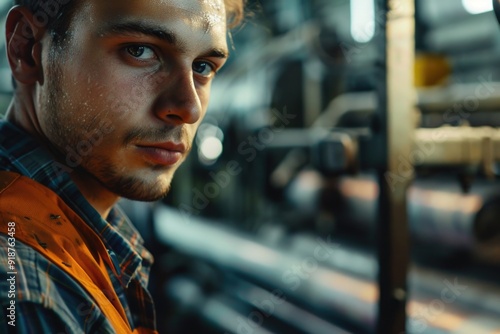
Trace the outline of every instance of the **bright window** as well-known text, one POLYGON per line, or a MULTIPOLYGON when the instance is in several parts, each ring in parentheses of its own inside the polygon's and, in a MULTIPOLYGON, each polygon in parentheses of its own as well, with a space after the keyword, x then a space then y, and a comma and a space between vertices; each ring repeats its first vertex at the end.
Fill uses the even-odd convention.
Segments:
POLYGON ((494 10, 493 9, 493 5, 492 0, 462 0, 463 5, 464 7, 469 13, 474 14, 478 14, 490 11, 494 10))
POLYGON ((351 0, 350 4, 351 20, 351 34, 353 38, 356 42, 363 43, 369 42, 373 38, 375 34, 375 0, 351 0))

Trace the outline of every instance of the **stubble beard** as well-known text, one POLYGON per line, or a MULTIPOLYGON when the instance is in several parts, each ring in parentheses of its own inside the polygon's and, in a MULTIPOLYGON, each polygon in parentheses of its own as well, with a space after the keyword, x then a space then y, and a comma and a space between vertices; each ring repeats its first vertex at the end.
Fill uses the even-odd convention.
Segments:
MULTIPOLYGON (((92 147, 93 152, 84 156, 80 156, 81 162, 69 173, 78 173, 82 176, 91 178, 116 195, 133 200, 142 201, 154 201, 159 200, 166 196, 170 190, 173 172, 162 182, 148 181, 135 175, 127 175, 123 168, 113 163, 106 155, 96 152, 97 147, 92 147)), ((91 132, 98 126, 99 121, 94 121, 83 130, 75 126, 70 126, 68 112, 64 106, 64 99, 68 98, 63 90, 62 83, 63 79, 62 64, 49 58, 47 81, 48 99, 42 102, 42 107, 47 120, 47 129, 48 139, 52 146, 58 153, 58 157, 61 163, 65 164, 68 153, 67 148, 77 151, 78 143, 89 140, 82 135, 91 132)))

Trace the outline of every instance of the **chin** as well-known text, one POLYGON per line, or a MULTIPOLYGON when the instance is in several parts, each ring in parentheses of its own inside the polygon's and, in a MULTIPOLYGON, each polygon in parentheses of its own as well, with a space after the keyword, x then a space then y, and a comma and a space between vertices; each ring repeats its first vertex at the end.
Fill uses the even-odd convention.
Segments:
POLYGON ((139 191, 125 191, 120 194, 119 193, 120 197, 123 197, 131 200, 147 202, 152 202, 160 200, 164 198, 168 193, 170 189, 170 187, 165 188, 167 189, 160 190, 156 190, 152 191, 152 189, 143 190, 139 191))
POLYGON ((120 177, 112 180, 108 180, 105 184, 108 189, 114 193, 120 196, 131 200, 149 202, 157 201, 164 198, 170 190, 171 182, 171 178, 151 181, 136 177, 120 177))
POLYGON ((122 197, 131 200, 135 201, 148 202, 153 202, 158 201, 162 199, 168 194, 168 189, 166 192, 159 194, 124 194, 119 197, 122 197))

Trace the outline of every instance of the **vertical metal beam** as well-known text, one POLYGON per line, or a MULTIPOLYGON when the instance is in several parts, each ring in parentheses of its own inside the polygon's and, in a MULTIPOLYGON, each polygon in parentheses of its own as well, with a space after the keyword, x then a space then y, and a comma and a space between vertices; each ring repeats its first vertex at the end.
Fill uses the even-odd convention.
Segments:
POLYGON ((416 97, 414 85, 415 35, 415 0, 378 0, 378 12, 387 15, 378 15, 383 58, 380 62, 379 106, 375 120, 374 133, 374 141, 378 162, 377 166, 380 189, 377 234, 377 242, 379 266, 379 308, 377 334, 400 334, 405 332, 406 321, 407 277, 410 255, 409 235, 406 208, 406 197, 407 189, 413 177, 413 168, 411 164, 411 154, 415 121, 415 109, 416 97))

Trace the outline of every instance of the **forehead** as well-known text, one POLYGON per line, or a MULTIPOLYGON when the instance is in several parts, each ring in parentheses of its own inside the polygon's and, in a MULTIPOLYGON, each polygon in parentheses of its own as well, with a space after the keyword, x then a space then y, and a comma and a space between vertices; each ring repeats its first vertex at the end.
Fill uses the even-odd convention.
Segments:
POLYGON ((103 10, 109 9, 113 9, 117 15, 127 12, 134 12, 139 15, 148 11, 148 9, 153 10, 153 12, 149 12, 148 15, 155 13, 157 17, 166 16, 192 15, 199 18, 208 16, 215 18, 225 20, 225 7, 224 0, 109 0, 105 1, 99 0, 91 0, 83 2, 96 7, 103 10))
POLYGON ((105 0, 90 0, 84 2, 75 16, 76 23, 83 23, 89 20, 86 24, 90 23, 93 27, 97 29, 113 23, 121 23, 129 21, 141 21, 153 25, 164 27, 169 30, 175 30, 174 32, 179 35, 185 34, 186 38, 193 37, 188 35, 195 33, 204 35, 205 39, 209 37, 217 39, 225 38, 226 34, 226 14, 224 0, 105 0))

